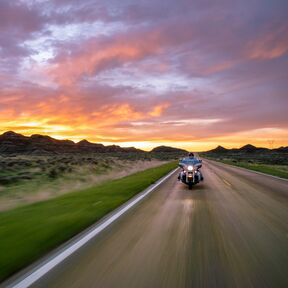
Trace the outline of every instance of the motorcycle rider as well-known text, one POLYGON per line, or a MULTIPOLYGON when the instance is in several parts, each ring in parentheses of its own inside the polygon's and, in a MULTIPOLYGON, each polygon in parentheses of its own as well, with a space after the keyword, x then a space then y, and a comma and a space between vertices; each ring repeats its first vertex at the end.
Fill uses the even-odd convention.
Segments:
MULTIPOLYGON (((182 177, 184 172, 183 166, 182 168, 181 161, 183 164, 187 161, 191 161, 191 160, 196 163, 194 164, 199 164, 203 161, 200 160, 196 157, 195 156, 193 152, 189 152, 188 155, 188 157, 182 159, 179 163, 179 165, 182 169, 178 176, 178 180, 179 182, 182 177)), ((204 178, 200 170, 200 168, 198 171, 200 178, 201 182, 202 180, 203 182, 204 178)))
POLYGON ((190 159, 196 158, 195 157, 193 152, 189 152, 188 157, 190 159))

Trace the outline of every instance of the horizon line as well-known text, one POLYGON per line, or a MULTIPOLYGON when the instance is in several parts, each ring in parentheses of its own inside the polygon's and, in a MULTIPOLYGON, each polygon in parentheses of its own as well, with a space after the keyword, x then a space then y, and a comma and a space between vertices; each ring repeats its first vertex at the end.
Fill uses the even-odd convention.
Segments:
MULTIPOLYGON (((45 134, 33 134, 27 133, 29 134, 23 133, 19 133, 11 130, 7 130, 1 134, 0 135, 1 136, 8 133, 12 133, 26 137, 30 138, 33 136, 37 135, 50 138, 59 141, 70 141, 74 143, 75 144, 77 144, 83 141, 87 141, 88 143, 95 144, 101 144, 105 147, 114 145, 123 148, 133 148, 147 152, 151 152, 155 148, 163 146, 168 147, 185 150, 186 152, 190 151, 183 148, 175 146, 166 146, 164 141, 163 144, 155 146, 150 150, 143 149, 139 148, 137 148, 134 146, 123 146, 116 144, 119 142, 108 142, 110 143, 114 143, 112 144, 105 145, 105 142, 92 142, 84 138, 81 140, 77 141, 77 142, 68 138, 59 138, 45 134)), ((234 147, 230 148, 226 148, 225 145, 218 144, 213 148, 209 150, 201 151, 192 151, 195 152, 208 152, 215 149, 219 147, 222 147, 228 150, 235 149, 239 149, 248 145, 251 145, 257 148, 262 148, 271 150, 276 149, 278 149, 282 147, 288 147, 286 146, 280 146, 271 148, 267 147, 260 146, 256 146, 250 143, 248 143, 238 148, 234 147)), ((139 142, 140 143, 145 141, 140 141, 139 142)), ((137 140, 133 142, 138 142, 137 140)))

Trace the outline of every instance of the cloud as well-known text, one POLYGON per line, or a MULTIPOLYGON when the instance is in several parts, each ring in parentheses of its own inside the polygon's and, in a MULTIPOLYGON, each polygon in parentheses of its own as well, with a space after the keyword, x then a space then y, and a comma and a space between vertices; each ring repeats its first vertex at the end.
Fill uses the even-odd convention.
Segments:
POLYGON ((141 36, 139 35, 139 31, 134 31, 118 36, 113 36, 113 40, 108 38, 97 39, 90 39, 84 43, 81 44, 81 49, 78 49, 68 54, 59 54, 55 60, 51 68, 48 69, 48 73, 60 83, 65 85, 77 82, 83 77, 93 76, 103 71, 108 70, 125 65, 128 63, 138 62, 152 55, 156 55, 162 51, 165 40, 157 30, 155 31, 141 31, 141 36))
POLYGON ((192 141, 206 143, 245 141, 249 133, 265 131, 282 143, 288 138, 283 134, 287 129, 287 82, 285 76, 287 72, 287 3, 283 1, 265 1, 255 0, 247 2, 201 0, 193 1, 165 1, 165 10, 161 0, 136 1, 131 0, 85 1, 54 0, 50 1, 12 1, 4 0, 0 5, 0 130, 14 129, 27 134, 42 132, 54 136, 75 139, 87 138, 92 141, 128 143, 143 142, 177 142, 186 147, 192 141))
POLYGON ((42 29, 44 24, 44 18, 40 15, 38 11, 34 9, 30 9, 26 6, 22 4, 15 1, 7 1, 5 0, 0 2, 0 54, 2 57, 11 57, 24 56, 29 55, 29 50, 22 46, 21 45, 22 42, 31 37, 33 33, 38 31, 42 29))
POLYGON ((248 52, 248 57, 251 59, 261 60, 262 59, 272 59, 276 58, 281 57, 288 54, 288 40, 286 36, 288 33, 288 24, 287 24, 280 27, 276 27, 276 29, 270 29, 269 32, 266 32, 262 35, 249 43, 247 48, 248 52))

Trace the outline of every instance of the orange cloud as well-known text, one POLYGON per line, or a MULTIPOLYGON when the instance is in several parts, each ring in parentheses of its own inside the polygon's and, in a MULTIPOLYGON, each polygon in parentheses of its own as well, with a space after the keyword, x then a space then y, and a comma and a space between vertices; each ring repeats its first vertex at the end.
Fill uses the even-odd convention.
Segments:
POLYGON ((165 103, 159 104, 155 106, 151 110, 147 112, 137 111, 132 105, 128 103, 123 103, 125 104, 117 105, 118 104, 108 105, 104 106, 100 111, 95 112, 92 114, 102 126, 110 125, 124 121, 132 121, 139 120, 152 117, 160 117, 169 106, 169 103, 165 103))
POLYGON ((156 105, 148 114, 153 117, 158 117, 162 115, 163 113, 170 105, 169 103, 164 103, 162 104, 156 105))
POLYGON ((122 121, 129 120, 136 120, 140 119, 144 117, 143 113, 139 111, 136 111, 130 104, 126 103, 118 105, 117 104, 107 105, 103 106, 100 110, 92 113, 92 116, 95 117, 101 126, 108 125, 122 121))
POLYGON ((4 132, 10 130, 27 135, 38 134, 43 134, 62 139, 66 138, 77 141, 85 138, 91 141, 101 142, 112 141, 116 142, 127 138, 127 133, 132 132, 128 129, 125 134, 115 128, 119 123, 139 120, 152 117, 155 118, 161 116, 169 105, 165 102, 154 106, 151 110, 143 111, 129 103, 106 105, 99 107, 94 111, 88 112, 84 110, 83 103, 79 102, 77 96, 75 104, 72 97, 68 103, 66 96, 54 97, 34 104, 26 103, 21 103, 21 111, 19 114, 12 108, 1 111, 0 118, 0 132, 4 132), (108 125, 111 128, 107 129, 108 125))

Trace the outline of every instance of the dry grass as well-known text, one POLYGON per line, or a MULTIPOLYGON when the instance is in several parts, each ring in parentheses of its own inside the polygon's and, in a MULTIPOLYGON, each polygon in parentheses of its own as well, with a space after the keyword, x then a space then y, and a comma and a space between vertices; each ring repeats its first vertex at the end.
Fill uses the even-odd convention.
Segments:
POLYGON ((1 158, 0 163, 3 169, 0 170, 0 181, 2 178, 2 184, 0 184, 0 211, 8 210, 12 208, 53 198, 66 193, 91 187, 114 179, 118 179, 146 169, 156 167, 166 162, 154 159, 126 159, 114 157, 105 157, 97 155, 95 156, 73 156, 75 157, 51 156, 39 157, 33 156, 20 156, 9 158, 1 158))

